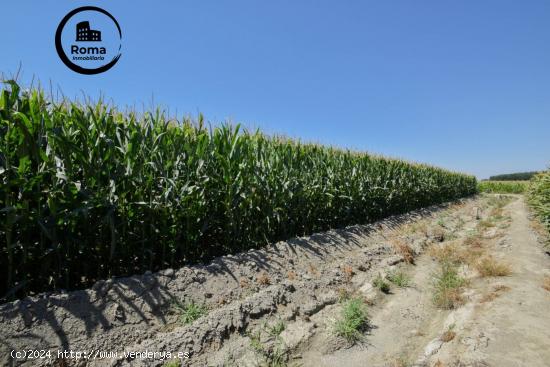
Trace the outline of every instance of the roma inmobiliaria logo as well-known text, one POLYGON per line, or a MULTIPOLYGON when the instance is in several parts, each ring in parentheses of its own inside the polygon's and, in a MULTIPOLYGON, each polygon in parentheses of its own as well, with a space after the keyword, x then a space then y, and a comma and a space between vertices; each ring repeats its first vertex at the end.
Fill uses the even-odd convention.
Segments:
POLYGON ((115 18, 106 10, 93 6, 84 6, 71 11, 61 20, 55 35, 55 43, 57 52, 62 62, 72 70, 78 73, 90 75, 104 72, 110 69, 117 63, 121 56, 122 34, 120 26, 115 18))

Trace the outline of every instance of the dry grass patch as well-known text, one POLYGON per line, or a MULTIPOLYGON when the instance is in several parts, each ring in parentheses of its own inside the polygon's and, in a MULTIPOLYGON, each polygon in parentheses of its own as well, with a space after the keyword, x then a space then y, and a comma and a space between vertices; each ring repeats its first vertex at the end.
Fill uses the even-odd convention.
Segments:
POLYGON ((510 289, 510 288, 504 285, 498 285, 494 286, 492 291, 486 294, 481 298, 480 303, 485 303, 493 301, 495 299, 510 289))
POLYGON ((414 253, 412 249, 408 244, 403 241, 399 239, 398 239, 394 241, 393 240, 392 244, 396 253, 400 254, 403 258, 408 264, 414 264, 414 253))
POLYGON ((296 279, 297 275, 295 271, 291 270, 287 272, 287 277, 290 281, 294 281, 296 279))
POLYGON ((441 263, 450 263, 456 265, 464 263, 470 263, 471 257, 476 255, 477 251, 473 250, 469 250, 461 248, 456 242, 449 242, 449 243, 437 245, 437 244, 431 246, 428 251, 429 255, 436 260, 441 263))
POLYGON ((242 276, 239 280, 239 284, 241 288, 246 288, 249 286, 249 282, 248 279, 247 279, 243 277, 242 276))
POLYGON ((446 330, 442 335, 440 339, 444 342, 446 343, 451 341, 455 338, 456 334, 457 333, 451 330, 446 330))
POLYGON ((257 278, 257 283, 261 285, 269 285, 270 283, 270 279, 267 273, 267 272, 263 271, 265 272, 260 273, 257 278))
POLYGON ((410 365, 404 357, 399 357, 392 360, 389 365, 391 367, 407 367, 410 365))
POLYGON ((428 226, 426 222, 427 221, 422 221, 414 223, 410 226, 412 234, 413 233, 420 233, 425 235, 426 236, 427 236, 428 230, 428 226))
POLYGON ((474 267, 482 277, 486 277, 507 276, 511 274, 511 269, 509 265, 498 261, 494 259, 494 258, 490 256, 486 256, 481 259, 475 263, 474 267))
POLYGON ((458 273, 457 267, 450 263, 442 263, 438 272, 434 274, 433 289, 434 287, 433 301, 436 306, 443 309, 454 309, 463 304, 464 300, 462 295, 462 291, 467 282, 458 273))
POLYGON ((542 288, 550 292, 550 276, 545 276, 543 280, 542 288))
POLYGON ((351 281, 351 279, 355 273, 354 272, 352 266, 348 265, 344 265, 342 268, 342 271, 347 282, 351 281))
POLYGON ((477 224, 477 228, 482 230, 487 229, 493 227, 495 227, 495 224, 489 220, 482 220, 477 224))
POLYGON ((308 270, 312 275, 317 276, 318 274, 318 270, 316 266, 312 264, 309 264, 308 266, 308 270))
POLYGON ((464 245, 470 248, 480 249, 484 247, 484 246, 483 242, 481 238, 477 236, 469 236, 465 238, 463 242, 464 245))
POLYGON ((338 289, 338 298, 339 302, 342 302, 346 300, 350 299, 353 293, 349 289, 345 287, 342 287, 338 289))

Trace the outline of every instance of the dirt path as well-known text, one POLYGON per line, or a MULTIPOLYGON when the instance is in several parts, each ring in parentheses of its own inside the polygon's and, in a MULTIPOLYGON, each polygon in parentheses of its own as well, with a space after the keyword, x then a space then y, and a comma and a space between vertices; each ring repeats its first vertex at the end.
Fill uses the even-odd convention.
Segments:
POLYGON ((537 367, 550 366, 550 292, 542 288, 544 275, 550 275, 550 258, 544 251, 530 227, 524 200, 518 199, 510 204, 507 208, 511 216, 511 224, 504 238, 493 243, 492 252, 498 257, 511 265, 512 274, 504 278, 481 280, 474 285, 474 293, 472 297, 473 311, 460 327, 458 340, 441 348, 440 353, 433 358, 445 361, 462 361, 475 365, 502 366, 524 366, 537 367), (484 295, 491 294, 498 285, 507 287, 505 292, 488 302, 479 302, 484 295))
POLYGON ((210 263, 130 277, 100 281, 88 290, 38 295, 0 306, 0 365, 50 366, 168 366, 214 366, 272 367, 375 366, 550 366, 550 292, 542 288, 544 275, 550 275, 550 261, 529 226, 526 208, 521 197, 499 199, 494 196, 482 196, 389 218, 368 226, 354 226, 278 243, 259 250, 218 258, 210 263), (450 309, 435 307, 433 298, 434 276, 442 266, 442 255, 452 258, 465 282, 450 309), (347 301, 353 297, 368 303, 369 327, 356 344, 337 335, 334 325, 347 301), (497 263, 508 265, 511 274, 502 277, 480 276, 476 263, 489 256, 497 263), (388 295, 373 286, 375 279, 385 279, 398 272, 409 282, 402 287, 392 284, 388 295), (24 349, 51 350, 53 357, 41 359, 11 358, 10 352, 24 349), (100 357, 57 358, 59 351, 98 352, 100 357), (123 354, 142 351, 173 354, 148 357, 123 354), (195 317, 189 305, 201 305, 195 317), (171 361, 178 352, 187 355, 178 361, 171 361))
MULTIPOLYGON (((332 353, 324 353, 322 342, 309 345, 302 355, 303 366, 393 366, 397 367, 414 366, 550 366, 550 293, 542 287, 544 275, 550 275, 550 257, 545 253, 529 225, 528 214, 522 198, 518 196, 497 215, 504 217, 504 223, 487 228, 479 235, 484 244, 484 257, 489 255, 502 264, 509 264, 511 272, 508 276, 494 277, 482 277, 474 270, 466 266, 461 269, 470 282, 464 291, 465 303, 453 310, 442 310, 435 307, 432 301, 433 274, 437 265, 428 253, 423 255, 417 260, 417 265, 408 269, 412 274, 412 287, 399 289, 380 305, 373 308, 370 321, 372 328, 363 342, 348 349, 341 349, 332 353)), ((475 228, 470 221, 458 232, 459 236, 470 235, 475 228)), ((487 213, 492 209, 486 208, 487 213)))

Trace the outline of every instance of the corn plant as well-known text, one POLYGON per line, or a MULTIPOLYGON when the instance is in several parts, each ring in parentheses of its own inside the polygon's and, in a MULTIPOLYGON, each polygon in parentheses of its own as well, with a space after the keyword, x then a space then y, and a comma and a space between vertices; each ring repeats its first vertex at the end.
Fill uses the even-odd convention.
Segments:
MULTIPOLYGON (((542 224, 550 234, 550 169, 534 176, 531 180, 527 190, 527 198, 530 205, 533 209, 538 218, 542 224)), ((546 245, 550 246, 550 244, 546 245)))
POLYGON ((3 274, 0 286, 0 297, 11 298, 42 290, 82 288, 99 279, 173 267, 262 246, 271 242, 351 224, 372 222, 381 218, 473 194, 476 190, 476 178, 429 166, 267 136, 258 131, 246 131, 237 126, 224 125, 207 127, 201 115, 196 121, 169 119, 159 110, 141 114, 120 111, 103 103, 54 101, 39 90, 22 91, 15 82, 9 81, 0 93, 0 268, 3 274))

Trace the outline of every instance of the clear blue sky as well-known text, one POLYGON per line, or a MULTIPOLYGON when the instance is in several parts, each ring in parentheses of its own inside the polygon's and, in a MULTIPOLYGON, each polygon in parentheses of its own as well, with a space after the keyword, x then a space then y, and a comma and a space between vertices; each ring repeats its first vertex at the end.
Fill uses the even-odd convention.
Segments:
POLYGON ((119 105, 150 105, 152 100, 182 114, 196 114, 200 110, 212 123, 227 120, 304 140, 361 150, 428 163, 475 174, 480 178, 499 173, 545 169, 550 163, 550 1, 444 1, 322 1, 318 0, 248 1, 235 0, 153 1, 99 1, 19 0, 2 3, 1 25, 0 72, 12 73, 23 63, 23 81, 35 77, 59 87, 69 96, 105 94, 119 105), (97 5, 112 13, 119 21, 123 32, 122 57, 114 68, 103 74, 86 76, 73 73, 59 59, 54 48, 54 33, 61 18, 69 11, 81 5, 97 5))

